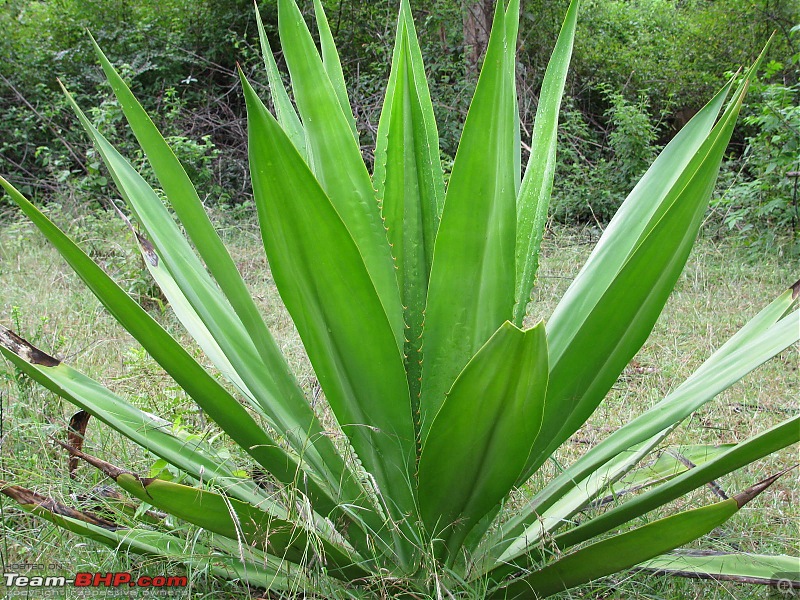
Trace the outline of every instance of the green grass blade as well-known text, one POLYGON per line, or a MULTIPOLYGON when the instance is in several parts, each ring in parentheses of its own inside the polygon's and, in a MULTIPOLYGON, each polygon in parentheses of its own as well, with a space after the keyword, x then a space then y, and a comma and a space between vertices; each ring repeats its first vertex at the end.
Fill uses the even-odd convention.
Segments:
POLYGON ((304 128, 300 120, 285 88, 264 28, 257 5, 255 11, 260 43, 267 73, 270 92, 277 119, 280 124, 302 156, 307 159, 306 136, 304 128))
POLYGON ((608 270, 615 270, 614 264, 595 263, 593 270, 583 270, 555 310, 547 328, 556 340, 551 346, 551 375, 543 430, 549 434, 540 437, 532 454, 526 475, 533 472, 558 446, 585 422, 605 396, 623 369, 648 337, 684 266, 699 231, 724 153, 733 130, 743 91, 731 105, 672 186, 659 200, 654 222, 647 224, 645 233, 609 283, 595 281, 605 278, 608 270))
POLYGON ((556 152, 558 128, 558 118, 576 31, 579 0, 572 0, 545 74, 539 98, 531 141, 531 153, 517 201, 516 280, 514 323, 521 328, 538 267, 540 249, 547 218, 556 164, 556 152))
POLYGON ((523 467, 540 425, 547 384, 548 364, 546 336, 543 322, 524 332, 507 321, 466 366, 454 384, 433 423, 421 456, 419 468, 419 499, 421 514, 429 532, 445 542, 451 560, 455 560, 460 545, 473 526, 509 493, 523 467))
POLYGON ((291 76, 295 99, 308 136, 308 148, 314 160, 314 174, 352 236, 361 255, 393 330, 398 348, 402 350, 404 337, 403 313, 393 260, 370 177, 330 79, 318 54, 310 33, 294 0, 279 0, 279 26, 284 54, 291 76))
POLYGON ((323 66, 333 87, 342 110, 357 142, 359 138, 350 102, 340 60, 324 9, 320 0, 314 0, 315 17, 319 34, 323 66))
POLYGON ((423 344, 424 356, 421 407, 421 427, 423 443, 448 390, 471 357, 512 314, 515 271, 514 262, 514 242, 516 219, 513 155, 514 101, 514 80, 506 62, 514 60, 514 49, 507 47, 505 18, 502 3, 498 3, 484 64, 468 114, 451 175, 434 251, 425 319, 423 344))
POLYGON ((729 554, 694 554, 688 552, 666 554, 639 564, 636 569, 659 575, 664 575, 706 579, 714 581, 729 581, 753 584, 763 584, 777 587, 779 591, 773 595, 778 597, 782 591, 784 596, 791 597, 792 590, 800 589, 800 558, 796 556, 779 555, 775 556, 743 553, 729 554))
POLYGON ((265 246, 277 287, 297 327, 316 374, 341 427, 350 440, 365 467, 375 478, 384 496, 398 504, 389 508, 393 515, 412 510, 411 469, 415 461, 415 445, 409 394, 402 358, 390 325, 357 247, 335 208, 289 140, 242 75, 248 111, 249 149, 253 187, 265 246))

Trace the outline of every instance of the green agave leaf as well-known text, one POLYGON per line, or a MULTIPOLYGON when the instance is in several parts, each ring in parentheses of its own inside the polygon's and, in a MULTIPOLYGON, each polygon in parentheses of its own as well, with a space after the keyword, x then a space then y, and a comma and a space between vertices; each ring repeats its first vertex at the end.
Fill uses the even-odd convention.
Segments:
POLYGON ((536 518, 509 544, 503 544, 504 552, 499 555, 494 548, 486 544, 478 550, 482 561, 484 556, 495 558, 482 563, 480 573, 491 567, 491 577, 497 581, 522 568, 518 563, 527 564, 530 559, 541 560, 543 545, 555 530, 569 523, 572 517, 588 507, 593 499, 622 477, 636 464, 649 454, 653 448, 661 442, 665 434, 659 434, 644 442, 620 454, 581 480, 574 481, 572 487, 555 502, 545 510, 537 511, 536 518))
POLYGON ((781 475, 776 475, 759 483, 731 499, 700 508, 679 513, 590 545, 559 559, 497 591, 492 597, 510 600, 517 598, 542 598, 633 566, 701 537, 726 521, 746 504, 772 484, 781 475))
MULTIPOLYGON (((670 186, 658 196, 657 210, 635 247, 617 270, 614 264, 595 261, 592 270, 582 270, 565 296, 554 311, 548 329, 555 339, 551 346, 551 374, 543 429, 548 435, 540 436, 525 474, 529 475, 594 412, 623 369, 648 337, 686 262, 703 219, 722 159, 733 129, 744 89, 729 106, 722 118, 670 186), (609 270, 616 273, 608 283, 601 281, 609 270)), ((656 161, 651 169, 657 172, 678 165, 656 161)), ((638 202, 639 195, 632 194, 633 202, 638 202)))
POLYGON ((413 510, 414 502, 411 484, 411 470, 415 461, 415 445, 409 394, 402 358, 390 325, 357 247, 333 205, 287 137, 242 75, 248 111, 249 149, 254 192, 265 246, 276 284, 298 330, 321 385, 340 424, 366 469, 373 475, 384 498, 392 515, 398 516, 413 510))
POLYGON ((306 147, 306 136, 305 131, 285 88, 266 34, 257 5, 255 11, 260 43, 267 73, 270 92, 277 119, 280 124, 302 156, 308 160, 308 155, 306 147))
MULTIPOLYGON (((228 490, 231 495, 244 501, 261 505, 266 509, 273 504, 256 486, 245 480, 235 477, 223 461, 216 459, 213 450, 198 441, 183 439, 171 433, 171 423, 133 407, 97 382, 42 352, 9 330, 0 326, 0 352, 19 369, 46 388, 105 423, 129 439, 199 480, 214 481, 228 490)), ((264 447, 260 451, 263 459, 277 465, 275 476, 282 475, 287 479, 296 473, 296 467, 269 437, 262 433, 257 439, 264 447), (289 471, 294 465, 295 471, 289 471)))
POLYGON ((422 363, 422 329, 433 250, 444 193, 443 175, 439 158, 438 137, 419 47, 408 2, 404 0, 401 7, 391 73, 378 130, 374 180, 395 262, 397 279, 401 294, 405 324, 404 354, 414 414, 418 414, 422 363))
POLYGON ((519 111, 519 106, 516 82, 516 53, 519 28, 519 4, 511 1, 505 12, 506 39, 509 47, 514 49, 512 59, 506 62, 507 76, 514 80, 513 91, 513 113, 514 117, 513 134, 513 166, 515 193, 519 193, 522 175, 521 121, 519 111))
MULTIPOLYGON (((452 171, 435 245, 424 324, 424 356, 421 404, 421 429, 423 443, 448 390, 471 357, 512 314, 514 289, 514 242, 516 219, 513 149, 514 129, 514 78, 507 62, 514 60, 514 48, 506 38, 506 20, 502 4, 498 2, 484 64, 468 114, 452 171)), ((511 2, 509 14, 518 19, 518 2, 511 2)))
POLYGON ((779 591, 788 596, 793 589, 800 588, 800 557, 781 555, 775 556, 751 554, 692 553, 691 552, 667 554, 642 563, 636 568, 654 574, 706 579, 717 581, 729 581, 770 585, 778 587, 779 591))
POLYGON ((110 547, 118 551, 123 550, 146 556, 158 556, 189 565, 209 569, 214 576, 230 579, 239 579, 253 586, 276 590, 289 589, 302 579, 302 574, 283 560, 273 557, 257 562, 243 562, 240 557, 222 554, 192 539, 188 540, 154 530, 121 527, 87 513, 82 513, 32 491, 0 482, 0 492, 16 500, 24 510, 43 518, 62 528, 110 547))
POLYGON ((279 27, 284 54, 291 76, 295 99, 308 136, 308 147, 314 159, 314 174, 352 236, 361 255, 393 330, 398 348, 403 348, 404 332, 403 314, 393 261, 372 183, 348 121, 342 109, 335 89, 317 51, 310 33, 294 0, 279 0, 279 27))
POLYGON ((324 9, 320 0, 314 0, 315 17, 320 38, 320 44, 323 64, 324 68, 333 87, 342 110, 349 124, 357 144, 359 139, 356 122, 352 112, 340 60, 324 9))
POLYGON ((530 158, 517 200, 516 277, 514 322, 518 327, 522 326, 538 266, 539 253, 546 223, 555 170, 559 111, 571 57, 577 23, 579 0, 572 0, 543 80, 532 134, 530 158))
MULTIPOLYGON (((211 278, 152 188, 91 124, 73 100, 68 97, 82 124, 96 145, 118 188, 151 240, 155 250, 145 261, 151 271, 158 270, 162 260, 166 269, 160 280, 175 279, 164 291, 170 291, 178 300, 176 316, 185 318, 188 326, 198 333, 206 334, 197 324, 199 318, 215 342, 205 346, 212 350, 211 357, 225 356, 218 366, 225 373, 235 368, 234 383, 244 382, 247 392, 246 397, 255 399, 257 411, 269 418, 286 437, 292 446, 331 488, 334 496, 342 495, 347 502, 354 501, 361 493, 303 395, 277 346, 265 326, 246 288, 237 296, 255 312, 250 319, 240 320, 211 278), (264 335, 250 336, 253 331, 264 335), (339 491, 341 481, 344 492, 339 491)), ((171 152, 144 113, 133 113, 146 133, 152 136, 153 145, 168 165, 171 152)), ((194 190, 187 180, 172 182, 181 189, 174 192, 194 190)), ((221 243, 209 222, 209 239, 221 243)), ((195 222, 195 211, 190 209, 184 217, 195 222)), ((244 285, 233 266, 238 284, 244 285)), ((216 255, 216 244, 211 244, 212 254, 216 255)), ((197 208, 207 220, 198 200, 197 208)), ((208 342, 208 335, 199 338, 208 342)), ((223 247, 222 252, 230 259, 223 247)))
POLYGON ((555 543, 561 548, 565 548, 589 539, 657 508, 705 484, 781 449, 800 442, 800 417, 794 417, 740 443, 708 461, 684 472, 675 478, 632 498, 571 530, 555 537, 555 543))
POLYGON ((658 404, 610 435, 549 483, 516 515, 500 526, 499 531, 486 541, 485 545, 493 556, 500 557, 514 541, 519 539, 527 527, 538 520, 538 516, 553 506, 574 489, 576 481, 583 481, 621 453, 655 436, 660 436, 757 367, 800 339, 800 310, 783 317, 798 297, 791 288, 774 301, 716 352, 687 380, 658 404))
MULTIPOLYGON (((268 512, 261 508, 217 492, 158 479, 144 478, 68 446, 69 452, 96 467, 133 496, 180 519, 247 545, 267 549, 272 556, 280 556, 295 563, 301 563, 306 559, 309 546, 309 537, 305 527, 285 513, 268 512)), ((330 571, 338 576, 352 579, 367 576, 367 572, 354 565, 354 558, 331 542, 321 539, 326 561, 334 568, 330 571)), ((319 519, 310 526, 317 537, 331 533, 326 525, 319 519)))
MULTIPOLYGON (((235 328, 230 322, 223 325, 228 332, 239 330, 242 336, 247 336, 263 362, 258 369, 263 372, 265 364, 269 375, 266 383, 270 388, 268 405, 276 404, 280 407, 273 418, 289 431, 298 428, 302 430, 319 429, 313 414, 278 347, 266 326, 234 262, 215 230, 191 181, 173 152, 131 91, 96 44, 97 54, 110 84, 167 197, 209 270, 217 281, 242 324, 235 328), (281 414, 281 409, 289 415, 281 414)), ((84 125, 104 156, 116 181, 127 183, 127 189, 123 189, 137 214, 144 218, 153 213, 151 220, 168 221, 169 214, 154 197, 143 180, 131 173, 132 169, 111 147, 94 128, 87 127, 80 111, 75 107, 84 125)), ((174 247, 173 251, 192 268, 193 274, 201 273, 205 293, 214 288, 176 227, 163 230, 171 236, 170 243, 156 244, 161 248, 174 247)), ((148 231, 155 229, 145 220, 143 224, 148 231)), ((219 307, 224 307, 224 302, 218 301, 219 307)), ((188 283, 182 281, 184 290, 188 283)))
MULTIPOLYGON (((61 231, 7 181, 0 177, 0 184, 31 220, 39 228, 108 310, 120 323, 211 418, 264 468, 284 483, 293 482, 298 472, 293 459, 276 445, 238 402, 212 377, 158 324, 61 231)), ((320 510, 333 509, 335 504, 312 483, 312 489, 317 492, 320 510)), ((14 357, 8 351, 3 353, 13 361, 14 357)), ((66 379, 74 376, 74 371, 70 370, 66 379)), ((94 415, 100 418, 101 411, 94 415)))
POLYGON ((451 559, 456 558, 458 549, 471 528, 509 493, 523 467, 540 425, 547 384, 548 362, 544 323, 524 332, 507 321, 477 353, 458 377, 436 417, 423 449, 419 466, 419 500, 421 515, 429 532, 445 541, 451 559))

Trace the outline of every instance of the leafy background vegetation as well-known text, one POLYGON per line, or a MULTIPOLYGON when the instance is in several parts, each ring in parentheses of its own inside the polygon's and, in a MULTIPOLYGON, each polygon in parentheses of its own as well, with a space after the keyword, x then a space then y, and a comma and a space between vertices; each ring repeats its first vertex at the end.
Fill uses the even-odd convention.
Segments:
MULTIPOLYGON (((592 443, 592 435, 626 421, 625 400, 665 391, 743 321, 721 322, 726 331, 706 330, 710 318, 752 312, 791 281, 782 259, 798 253, 797 173, 800 169, 800 39, 798 5, 788 0, 596 1, 585 4, 562 116, 553 216, 538 293, 542 298, 559 296, 585 257, 591 242, 663 144, 722 82, 724 73, 751 62, 773 30, 777 32, 762 81, 748 96, 744 122, 732 147, 707 221, 711 225, 655 334, 627 373, 617 394, 575 440, 575 446, 592 443)), ((254 81, 264 81, 251 2, 239 0, 102 2, 8 0, 0 11, 0 171, 34 197, 169 327, 175 327, 111 209, 107 174, 75 123, 56 81, 61 78, 84 106, 96 106, 90 117, 134 160, 146 167, 137 145, 121 131, 122 112, 104 84, 85 32, 89 29, 109 56, 124 63, 120 68, 174 146, 211 209, 222 215, 239 264, 265 306, 275 304, 276 292, 252 243, 254 234, 246 161, 244 107, 234 70, 237 60, 254 81)), ((3 320, 48 352, 70 357, 76 365, 176 424, 204 432, 203 415, 109 319, 90 296, 65 293, 80 287, 73 277, 47 267, 58 262, 55 254, 4 209, 0 249, 3 320), (87 337, 71 337, 83 328, 87 337)), ((3 367, 3 472, 13 456, 23 456, 26 482, 65 497, 102 486, 104 479, 84 468, 74 482, 64 477, 64 457, 55 453, 46 436, 63 430, 70 411, 17 373, 3 367)), ((337 0, 325 3, 336 34, 367 159, 373 146, 391 52, 396 1, 337 0)), ((443 0, 415 8, 437 113, 444 165, 451 164, 475 80, 464 37, 462 2, 443 0)), ((792 408, 775 390, 791 388, 798 376, 791 353, 747 380, 740 399, 703 412, 682 442, 737 441, 757 426, 782 419, 792 408)), ((530 128, 541 77, 567 3, 524 2, 519 79, 524 124, 530 128)), ((767 512, 751 511, 743 524, 718 532, 719 546, 787 553, 798 541, 771 535, 797 518, 797 487, 787 483, 769 493, 767 512)), ((56 558, 66 545, 62 533, 22 516, 6 527, 4 560, 19 560, 31 551, 56 558)), ((619 589, 593 590, 611 597, 629 597, 632 589, 649 586, 643 594, 693 597, 692 582, 663 583, 620 578, 619 589)), ((97 436, 94 443, 135 470, 157 475, 161 467, 148 456, 132 456, 114 435, 97 436)), ((73 558, 98 570, 149 569, 94 547, 79 546, 73 558)), ((297 362, 305 361, 287 316, 278 310, 270 316, 297 362)), ((711 597, 764 597, 731 584, 721 584, 711 597)), ((275 35, 274 4, 262 1, 259 7, 270 35, 275 35)), ((201 571, 192 580, 202 594, 221 594, 201 571)), ((315 386, 307 364, 305 384, 315 386)))
MULTIPOLYGON (((711 95, 731 72, 752 61, 774 31, 775 35, 761 83, 748 96, 743 127, 739 127, 713 207, 710 223, 748 245, 797 255, 798 201, 793 173, 800 171, 800 83, 800 8, 795 0, 633 0, 592 0, 584 4, 563 112, 554 215, 561 223, 605 224, 657 151, 711 95)), ((250 199, 243 134, 245 112, 234 69, 239 62, 254 81, 265 82, 251 3, 246 0, 57 1, 5 0, 0 11, 0 169, 37 200, 57 202, 66 207, 108 208, 107 177, 72 117, 56 80, 61 79, 85 106, 95 106, 91 116, 99 127, 112 132, 122 117, 94 61, 87 29, 121 66, 133 89, 159 121, 210 204, 239 205, 250 199)), ((435 103, 445 166, 451 163, 475 81, 475 56, 464 39, 470 27, 488 36, 486 21, 469 24, 463 0, 441 0, 414 6, 435 103)), ((325 3, 340 50, 365 154, 372 151, 390 58, 395 1, 330 0, 325 3)), ((524 1, 518 78, 523 124, 530 127, 546 62, 560 26, 567 2, 524 1)), ((276 6, 270 1, 258 3, 270 36, 276 40, 276 6)), ((131 158, 141 158, 131 136, 114 139, 131 158)), ((491 6, 490 0, 466 3, 491 6)))

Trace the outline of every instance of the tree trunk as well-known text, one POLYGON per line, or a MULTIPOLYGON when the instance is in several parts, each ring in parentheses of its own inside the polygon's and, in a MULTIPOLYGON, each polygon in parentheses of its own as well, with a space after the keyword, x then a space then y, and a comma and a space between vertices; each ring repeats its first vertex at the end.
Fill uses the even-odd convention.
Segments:
POLYGON ((468 75, 476 75, 480 68, 482 58, 487 48, 492 22, 494 1, 490 0, 463 0, 462 4, 463 12, 463 26, 466 61, 468 75))

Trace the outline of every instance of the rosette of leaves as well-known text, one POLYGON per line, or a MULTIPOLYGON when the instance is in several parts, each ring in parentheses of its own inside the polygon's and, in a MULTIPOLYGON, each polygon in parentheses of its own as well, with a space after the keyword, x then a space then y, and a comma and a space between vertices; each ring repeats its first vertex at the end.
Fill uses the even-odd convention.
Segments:
POLYGON ((602 511, 591 508, 655 450, 677 425, 757 366, 794 344, 800 336, 796 285, 773 301, 665 398, 613 433, 543 485, 529 484, 523 501, 504 509, 511 492, 525 484, 593 413, 649 334, 676 282, 697 234, 753 68, 744 79, 723 88, 669 144, 637 184, 547 322, 525 324, 553 182, 558 112, 575 33, 578 1, 572 1, 545 77, 524 175, 515 82, 519 0, 497 4, 486 56, 446 190, 439 155, 437 130, 410 6, 401 0, 392 65, 377 137, 374 173, 365 166, 341 68, 321 3, 314 0, 320 50, 293 0, 279 0, 279 30, 293 95, 285 89, 262 28, 261 34, 274 114, 242 75, 247 110, 251 176, 262 236, 272 276, 299 333, 336 426, 327 430, 295 378, 179 161, 100 49, 99 60, 171 208, 72 104, 135 219, 144 260, 174 312, 226 381, 224 386, 8 182, 1 184, 111 312, 272 484, 253 481, 220 456, 219 446, 183 434, 7 330, 0 332, 0 350, 17 368, 183 473, 180 482, 143 477, 83 452, 73 440, 64 444, 72 455, 96 466, 131 496, 174 518, 127 527, 7 483, 1 490, 44 519, 113 547, 205 565, 218 575, 290 595, 299 589, 329 597, 433 597, 470 592, 492 598, 540 598, 628 568, 764 581, 794 565, 790 557, 703 557, 671 552, 721 525, 778 476, 724 500, 643 523, 639 519, 712 480, 798 441, 797 416, 733 445, 705 449, 696 468, 669 468, 642 493, 626 495, 602 511), (176 528, 189 523, 208 533, 189 547, 176 528))

